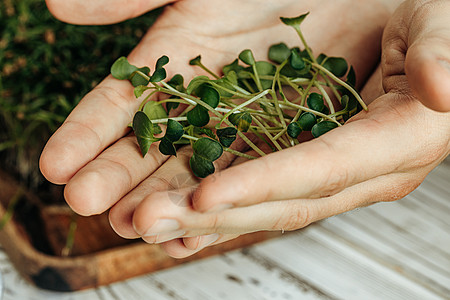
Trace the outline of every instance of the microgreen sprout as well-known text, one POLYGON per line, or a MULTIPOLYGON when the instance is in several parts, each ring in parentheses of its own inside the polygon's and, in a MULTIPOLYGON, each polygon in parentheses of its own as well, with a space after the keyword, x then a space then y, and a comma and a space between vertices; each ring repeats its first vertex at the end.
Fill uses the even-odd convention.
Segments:
POLYGON ((283 42, 270 46, 268 53, 269 61, 257 61, 250 48, 243 50, 234 61, 222 68, 223 75, 214 73, 203 64, 200 55, 192 59, 188 64, 199 67, 213 77, 203 75, 193 78, 185 88, 183 78, 179 73, 166 82, 166 71, 164 67, 169 61, 168 56, 162 56, 156 63, 153 73, 149 67, 138 67, 131 65, 125 57, 119 58, 111 68, 111 73, 116 79, 129 80, 135 88, 134 93, 137 98, 142 97, 146 91, 150 91, 143 100, 133 119, 132 125, 143 157, 148 152, 152 143, 159 142, 159 151, 166 155, 176 155, 177 145, 190 144, 194 152, 189 162, 194 175, 203 178, 215 172, 214 163, 224 151, 250 159, 257 157, 229 148, 239 136, 259 157, 267 154, 248 138, 245 133, 254 135, 276 151, 298 144, 300 135, 304 132, 315 138, 344 124, 346 120, 367 107, 355 89, 356 77, 353 67, 349 67, 345 59, 340 57, 329 57, 324 54, 315 57, 308 46, 300 28, 308 13, 295 18, 281 18, 282 22, 295 29, 302 43, 303 51, 298 47, 290 48, 283 42), (178 108, 181 103, 185 108, 177 116, 169 117, 170 111, 178 108), (164 100, 149 100, 156 92, 168 95, 164 100), (157 138, 162 132, 160 125, 165 125, 165 135, 157 138))

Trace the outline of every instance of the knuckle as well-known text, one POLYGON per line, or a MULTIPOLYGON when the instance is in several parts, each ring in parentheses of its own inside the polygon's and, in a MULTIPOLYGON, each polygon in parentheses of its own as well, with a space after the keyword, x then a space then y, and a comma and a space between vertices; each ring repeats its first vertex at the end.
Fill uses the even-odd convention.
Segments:
POLYGON ((107 85, 97 85, 90 93, 95 93, 102 97, 99 98, 102 99, 112 106, 116 108, 122 113, 130 119, 132 118, 134 111, 130 105, 131 103, 133 107, 137 105, 137 103, 133 97, 127 97, 115 89, 107 85))
POLYGON ((210 228, 212 231, 212 233, 216 233, 217 232, 220 227, 221 229, 221 225, 223 222, 223 220, 220 214, 211 214, 209 222, 210 226, 210 228))
POLYGON ((312 223, 312 219, 310 209, 306 206, 301 206, 293 210, 290 206, 287 213, 281 215, 275 224, 274 229, 277 230, 285 230, 290 231, 298 229, 305 227, 311 223, 312 223))
MULTIPOLYGON (((346 166, 337 161, 333 158, 321 160, 320 159, 321 163, 318 167, 320 176, 319 177, 317 193, 312 195, 311 194, 312 198, 324 197, 332 195, 343 190, 351 181, 349 170, 346 166)), ((319 153, 320 157, 325 157, 329 156, 329 153, 335 153, 336 151, 332 143, 330 143, 324 139, 320 140, 323 146, 323 153, 319 153)))

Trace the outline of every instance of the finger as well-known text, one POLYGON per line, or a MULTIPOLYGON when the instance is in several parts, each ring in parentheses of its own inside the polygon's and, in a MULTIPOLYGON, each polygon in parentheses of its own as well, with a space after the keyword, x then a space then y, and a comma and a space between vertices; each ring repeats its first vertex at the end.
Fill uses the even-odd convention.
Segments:
POLYGON ((72 208, 77 213, 85 216, 102 213, 124 196, 150 174, 153 172, 169 157, 161 154, 157 148, 158 144, 153 144, 150 148, 149 152, 143 158, 138 145, 134 134, 121 139, 112 146, 104 151, 94 160, 89 163, 72 178, 66 186, 64 193, 66 201, 72 208))
MULTIPOLYGON (((192 174, 189 165, 189 160, 192 154, 192 149, 189 147, 184 147, 177 151, 177 157, 172 157, 154 173, 111 208, 109 216, 111 225, 116 232, 121 236, 127 238, 138 238, 140 235, 136 233, 133 223, 133 216, 137 206, 150 195, 156 192, 166 192, 171 203, 166 208, 171 207, 173 203, 176 206, 187 207, 191 206, 190 202, 186 202, 186 198, 180 196, 176 193, 169 192, 172 190, 184 189, 192 193, 200 180, 192 174)), ((216 170, 220 170, 226 168, 236 157, 225 151, 221 158, 214 162, 216 170)), ((232 148, 239 151, 245 151, 247 146, 243 140, 239 139, 234 142, 232 148)), ((150 214, 155 212, 142 210, 141 214, 145 217, 151 217, 150 214)))
MULTIPOLYGON (((316 221, 380 201, 392 201, 400 199, 416 188, 427 174, 422 171, 418 173, 399 173, 384 175, 350 187, 339 193, 332 196, 315 199, 300 199, 266 202, 247 207, 238 207, 219 212, 198 213, 189 207, 174 207, 166 193, 157 193, 140 204, 140 207, 155 212, 144 217, 139 213, 134 216, 137 231, 141 233, 145 240, 155 243, 167 241, 166 237, 173 238, 183 237, 187 243, 186 248, 192 251, 200 249, 197 236, 217 237, 212 234, 236 235, 265 230, 271 231, 278 230, 295 230, 306 226, 316 221), (172 206, 166 210, 162 207, 172 206)), ((191 195, 185 190, 178 190, 187 200, 191 195)), ((210 244, 218 244, 219 240, 210 244)))
POLYGON ((68 23, 90 25, 110 24, 115 23, 136 17, 158 7, 159 7, 177 0, 153 0, 149 1, 143 0, 98 0, 94 1, 78 0, 46 0, 47 7, 54 16, 60 20, 68 23))
POLYGON ((430 1, 406 1, 395 14, 386 28, 384 40, 384 48, 392 58, 386 58, 390 61, 397 60, 397 73, 406 73, 409 85, 422 103, 432 109, 443 112, 450 111, 450 24, 449 20, 450 10, 450 1, 432 0, 430 1))
POLYGON ((240 237, 236 234, 213 234, 207 236, 197 237, 178 239, 172 240, 161 244, 162 249, 170 256, 176 258, 184 258, 192 255, 196 253, 209 246, 215 245, 240 237), (216 239, 213 243, 210 241, 216 239))

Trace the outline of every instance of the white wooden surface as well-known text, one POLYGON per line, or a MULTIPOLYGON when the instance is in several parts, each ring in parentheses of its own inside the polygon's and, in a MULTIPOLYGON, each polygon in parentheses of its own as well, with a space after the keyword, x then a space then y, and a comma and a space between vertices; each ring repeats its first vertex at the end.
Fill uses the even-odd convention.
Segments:
POLYGON ((0 266, 4 282, 4 300, 95 300, 124 299, 128 300, 153 299, 234 299, 421 299, 450 299, 450 157, 435 169, 418 189, 404 199, 393 203, 382 203, 334 217, 274 240, 236 251, 97 289, 71 293, 58 293, 40 290, 24 282, 11 265, 7 257, 0 250, 0 266))

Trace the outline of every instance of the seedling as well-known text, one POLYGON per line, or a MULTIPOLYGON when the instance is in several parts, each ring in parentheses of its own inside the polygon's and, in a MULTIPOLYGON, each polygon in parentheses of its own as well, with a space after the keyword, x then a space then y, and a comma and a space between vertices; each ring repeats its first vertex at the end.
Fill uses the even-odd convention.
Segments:
POLYGON ((143 100, 138 111, 135 115, 132 123, 143 157, 147 153, 152 143, 159 142, 159 151, 166 155, 176 155, 177 145, 191 144, 194 153, 190 160, 190 167, 196 176, 203 178, 216 171, 213 164, 225 151, 250 159, 258 158, 230 148, 237 137, 241 138, 258 156, 267 155, 243 133, 253 134, 267 144, 275 151, 297 145, 301 132, 310 132, 314 139, 339 126, 362 109, 368 109, 355 89, 355 75, 353 67, 349 67, 345 59, 338 57, 329 57, 324 54, 315 57, 306 42, 300 28, 301 24, 309 13, 293 18, 281 18, 282 22, 296 30, 304 48, 290 48, 284 43, 272 45, 268 52, 269 61, 257 61, 250 49, 243 50, 233 62, 223 67, 221 77, 203 65, 199 55, 188 63, 200 67, 212 76, 212 79, 204 75, 193 78, 185 89, 183 77, 178 74, 165 83, 166 73, 164 67, 169 61, 168 56, 162 56, 156 63, 155 69, 152 74, 149 67, 137 67, 130 64, 125 57, 119 58, 111 68, 111 73, 115 78, 129 80, 135 88, 134 92, 136 97, 141 97, 145 91, 151 91, 143 100), (151 96, 158 92, 169 95, 167 100, 151 101, 151 96), (178 108, 180 104, 186 105, 184 110, 175 117, 169 117, 170 110, 178 108), (160 125, 166 125, 164 137, 157 137, 162 131, 160 125), (333 104, 332 98, 337 100, 338 104, 333 104))

